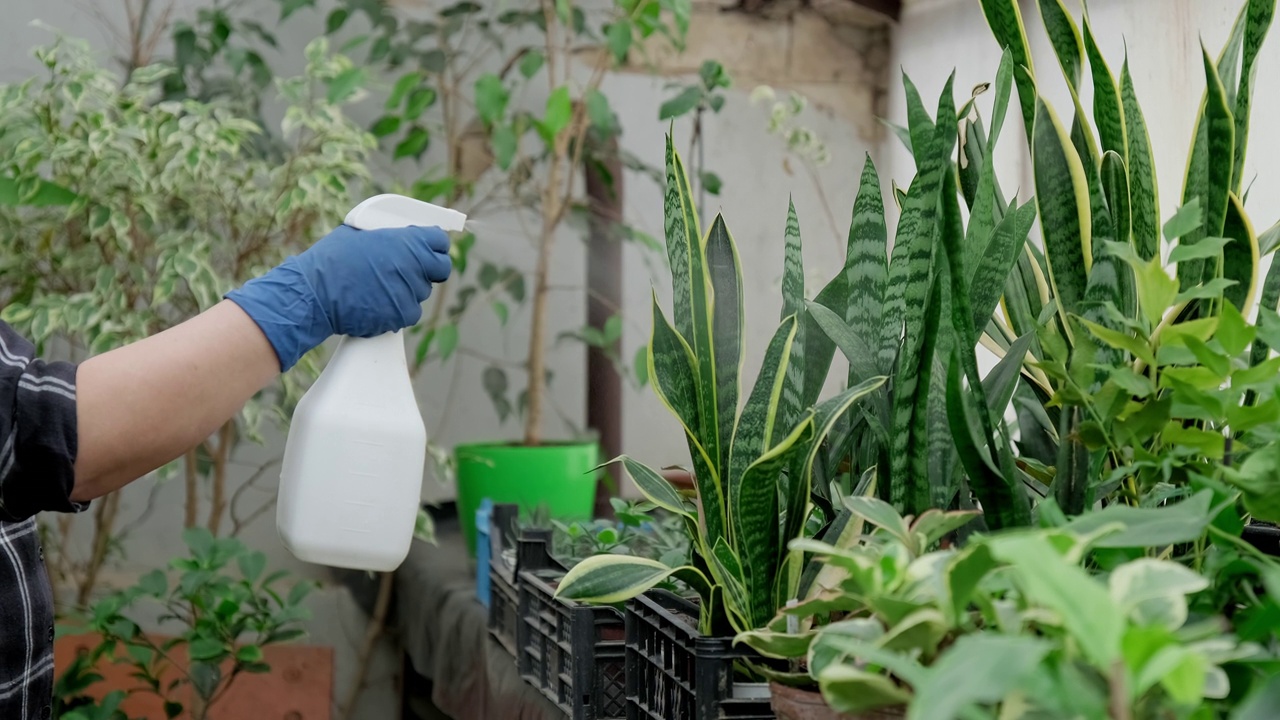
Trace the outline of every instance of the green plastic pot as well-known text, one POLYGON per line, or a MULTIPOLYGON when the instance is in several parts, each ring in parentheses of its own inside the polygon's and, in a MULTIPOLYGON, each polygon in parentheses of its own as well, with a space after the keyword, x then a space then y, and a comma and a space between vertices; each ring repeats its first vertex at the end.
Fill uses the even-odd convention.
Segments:
POLYGON ((553 520, 590 520, 593 513, 598 472, 593 470, 600 464, 598 443, 592 442, 545 443, 533 448, 514 443, 480 443, 455 446, 458 512, 468 553, 474 558, 476 543, 475 513, 483 499, 488 498, 496 504, 518 504, 522 518, 540 511, 553 520))

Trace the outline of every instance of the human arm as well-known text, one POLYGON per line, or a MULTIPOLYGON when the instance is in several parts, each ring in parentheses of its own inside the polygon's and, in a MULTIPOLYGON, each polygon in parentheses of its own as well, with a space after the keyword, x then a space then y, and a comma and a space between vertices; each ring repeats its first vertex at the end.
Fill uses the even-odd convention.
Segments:
POLYGON ((154 336, 87 360, 73 372, 67 364, 43 364, 26 342, 18 367, 7 366, 14 382, 0 388, 0 444, 6 424, 28 429, 14 442, 12 468, 0 463, 0 504, 16 498, 9 508, 0 507, 0 516, 16 520, 43 510, 74 510, 180 456, 234 416, 248 399, 312 348, 334 334, 367 337, 408 327, 421 318, 421 302, 430 295, 432 283, 445 281, 451 271, 446 234, 437 228, 404 228, 361 232, 343 225, 304 252, 228 294, 226 300, 198 316, 154 336), (21 383, 43 382, 40 373, 52 375, 47 384, 58 385, 63 395, 21 389, 21 383), (29 419, 47 417, 55 420, 33 424, 29 419))

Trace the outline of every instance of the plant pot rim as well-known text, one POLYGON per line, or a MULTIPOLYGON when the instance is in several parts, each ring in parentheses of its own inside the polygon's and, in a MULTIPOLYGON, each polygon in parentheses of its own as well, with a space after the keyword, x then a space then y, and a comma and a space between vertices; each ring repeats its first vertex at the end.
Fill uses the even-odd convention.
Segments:
POLYGON ((600 445, 596 439, 580 439, 578 440, 545 440, 536 446, 528 446, 519 440, 504 440, 478 441, 456 444, 453 449, 454 455, 469 452, 477 452, 492 453, 496 452, 521 453, 531 453, 552 450, 561 450, 591 448, 596 448, 600 445))
POLYGON ((799 710, 809 709, 808 713, 796 717, 808 717, 814 720, 888 720, 892 718, 905 718, 905 706, 893 706, 857 713, 842 713, 829 706, 817 688, 797 687, 772 680, 768 682, 771 695, 771 700, 776 712, 780 703, 799 710))

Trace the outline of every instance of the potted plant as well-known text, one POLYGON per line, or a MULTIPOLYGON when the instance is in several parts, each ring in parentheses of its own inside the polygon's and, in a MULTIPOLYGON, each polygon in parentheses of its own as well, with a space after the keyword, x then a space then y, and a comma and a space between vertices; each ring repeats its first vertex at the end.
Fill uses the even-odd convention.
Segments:
POLYGON ((227 695, 242 676, 272 672, 264 650, 302 637, 309 613, 302 603, 314 584, 300 581, 287 590, 280 586, 287 572, 266 573, 266 558, 262 552, 249 550, 235 538, 216 538, 205 528, 194 528, 183 532, 188 556, 174 559, 169 566, 179 574, 172 583, 167 572, 157 569, 140 578, 136 585, 97 600, 87 612, 60 626, 61 646, 69 649, 71 641, 94 639, 89 650, 76 656, 57 679, 55 717, 114 720, 116 713, 134 713, 156 704, 150 712, 163 712, 165 717, 204 720, 232 699, 227 695), (131 682, 124 687, 97 688, 107 664, 126 664, 131 682), (162 633, 144 633, 135 616, 159 608, 162 633))
MULTIPOLYGON (((783 319, 765 351, 763 368, 741 409, 738 398, 743 352, 740 274, 736 246, 722 218, 717 216, 704 237, 700 229, 683 164, 668 138, 665 216, 674 292, 674 325, 653 298, 653 336, 649 345, 649 375, 656 393, 680 423, 689 447, 697 492, 692 502, 654 470, 624 455, 619 462, 652 504, 683 517, 692 549, 692 563, 674 568, 655 560, 611 554, 588 557, 570 569, 557 588, 557 596, 581 601, 617 603, 633 598, 627 612, 645 612, 648 618, 684 628, 691 656, 695 638, 720 639, 720 689, 700 695, 687 688, 683 700, 689 713, 720 710, 727 712, 733 660, 729 633, 756 628, 770 619, 779 605, 800 593, 802 557, 787 550, 786 541, 801 535, 810 510, 809 478, 821 442, 844 414, 883 381, 875 377, 815 406, 820 383, 806 383, 807 362, 800 330, 804 296, 799 225, 792 207, 787 224, 783 319), (661 602, 641 594, 672 576, 696 593, 697 607, 661 602)), ((629 693, 630 702, 654 703, 658 688, 648 688, 648 698, 629 693)), ((635 649, 628 638, 629 651, 640 662, 644 651, 635 649)))

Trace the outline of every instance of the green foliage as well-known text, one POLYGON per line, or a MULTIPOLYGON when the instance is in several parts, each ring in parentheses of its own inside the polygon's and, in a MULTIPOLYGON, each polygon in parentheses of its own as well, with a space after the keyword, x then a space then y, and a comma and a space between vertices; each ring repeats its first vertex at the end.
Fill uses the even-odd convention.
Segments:
POLYGON ((648 501, 631 501, 614 497, 611 501, 616 521, 568 522, 553 521, 553 553, 570 568, 584 559, 598 554, 613 554, 628 555, 656 560, 670 567, 679 567, 689 562, 689 541, 682 516, 662 509, 648 501))
POLYGON ((773 679, 788 683, 816 683, 830 706, 847 714, 905 705, 908 718, 1080 717, 1191 718, 1208 708, 1225 709, 1233 699, 1264 692, 1280 658, 1249 639, 1224 630, 1225 619, 1202 597, 1211 579, 1173 561, 1139 557, 1098 572, 1099 547, 1112 535, 1143 533, 1144 521, 1107 523, 1088 531, 1060 529, 1011 530, 973 539, 962 547, 932 549, 945 532, 971 519, 971 515, 930 511, 916 520, 901 517, 887 504, 868 497, 851 508, 876 529, 854 546, 842 548, 804 540, 794 542, 844 573, 840 584, 810 601, 784 608, 766 629, 739 635, 737 640, 770 657, 803 660, 807 673, 777 673, 773 679))
POLYGON ((63 632, 91 632, 100 635, 100 641, 89 653, 77 658, 59 678, 55 692, 58 704, 77 720, 117 720, 122 716, 114 711, 124 694, 115 691, 97 708, 86 703, 82 692, 102 678, 92 671, 101 661, 126 664, 140 686, 128 692, 153 694, 163 699, 169 718, 187 710, 195 720, 203 720, 208 707, 244 673, 269 673, 263 650, 272 645, 293 641, 303 636, 302 624, 311 616, 303 603, 314 584, 304 580, 283 588, 287 571, 267 573, 265 555, 250 550, 234 538, 215 538, 205 529, 190 529, 182 537, 189 553, 170 562, 172 574, 157 569, 141 577, 135 586, 100 599, 63 632), (159 607, 160 633, 173 636, 163 640, 147 635, 131 616, 145 608, 159 607))
POLYGON ((802 534, 812 509, 809 499, 813 465, 823 440, 857 400, 878 387, 884 378, 871 378, 822 403, 805 396, 806 337, 797 316, 804 306, 799 225, 792 208, 785 231, 784 317, 765 351, 762 369, 744 403, 738 403, 744 354, 741 273, 736 246, 721 216, 702 235, 683 163, 668 137, 665 224, 673 285, 673 326, 654 298, 654 328, 648 356, 653 389, 683 427, 693 464, 698 506, 674 491, 658 473, 624 457, 623 465, 652 503, 684 517, 693 548, 693 563, 678 567, 602 554, 583 560, 568 573, 556 591, 563 597, 593 602, 615 602, 631 597, 673 575, 701 594, 700 625, 704 632, 727 627, 742 631, 761 626, 782 602, 799 595, 803 556, 791 552, 786 543, 802 534))
MULTIPOLYGON (((42 77, 0 89, 0 177, 16 189, 12 202, 0 202, 0 272, 10 279, 0 291, 1 317, 29 336, 44 353, 57 341, 66 342, 76 357, 94 354, 158 333, 216 304, 223 293, 296 253, 338 224, 367 177, 366 162, 374 142, 316 90, 350 69, 351 60, 330 53, 324 39, 308 45, 306 75, 278 81, 285 108, 279 136, 286 148, 283 161, 266 157, 255 149, 255 139, 268 133, 229 100, 165 100, 164 85, 175 69, 160 63, 133 70, 127 82, 96 64, 84 42, 61 37, 34 52, 49 71, 42 77)), ((243 432, 254 438, 263 413, 284 411, 315 374, 314 353, 283 379, 281 403, 250 402, 243 414, 243 432)))

